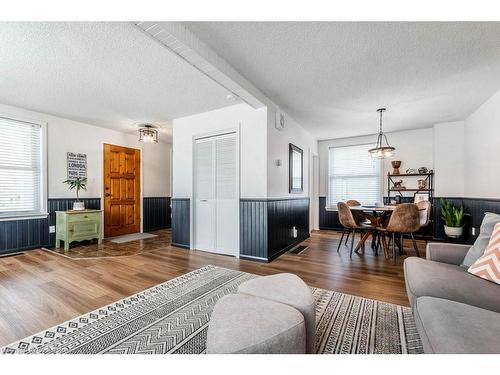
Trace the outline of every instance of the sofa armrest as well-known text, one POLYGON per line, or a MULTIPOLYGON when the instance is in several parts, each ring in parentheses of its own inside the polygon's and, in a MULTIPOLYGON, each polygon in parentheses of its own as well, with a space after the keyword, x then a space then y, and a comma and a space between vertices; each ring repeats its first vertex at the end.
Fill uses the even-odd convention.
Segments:
POLYGON ((426 251, 426 259, 438 262, 451 264, 456 265, 460 265, 464 259, 468 251, 471 247, 471 245, 456 244, 446 243, 428 243, 426 251))

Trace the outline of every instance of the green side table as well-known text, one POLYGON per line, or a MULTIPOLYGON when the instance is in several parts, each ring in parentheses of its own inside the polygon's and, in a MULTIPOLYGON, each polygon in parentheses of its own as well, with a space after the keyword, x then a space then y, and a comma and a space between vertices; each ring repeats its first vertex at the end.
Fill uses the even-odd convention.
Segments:
POLYGON ((60 248, 60 241, 64 241, 64 250, 68 252, 70 243, 74 241, 79 241, 97 239, 99 244, 101 244, 103 236, 102 227, 102 210, 86 209, 88 210, 78 210, 56 211, 56 248, 60 248))

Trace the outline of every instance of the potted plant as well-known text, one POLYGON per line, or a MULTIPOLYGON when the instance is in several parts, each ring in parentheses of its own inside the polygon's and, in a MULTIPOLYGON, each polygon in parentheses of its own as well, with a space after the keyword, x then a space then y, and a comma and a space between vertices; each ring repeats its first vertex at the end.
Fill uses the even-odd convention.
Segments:
POLYGON ((87 179, 78 177, 75 179, 70 179, 63 181, 63 183, 68 184, 70 189, 71 190, 75 189, 76 191, 76 200, 73 204, 73 210, 84 210, 85 208, 84 202, 79 200, 79 194, 80 190, 86 190, 86 185, 87 179))
POLYGON ((441 217, 445 223, 444 227, 445 233, 448 237, 456 238, 460 237, 463 233, 463 228, 465 216, 464 210, 462 205, 460 208, 456 207, 451 203, 442 198, 440 199, 441 211, 441 217))

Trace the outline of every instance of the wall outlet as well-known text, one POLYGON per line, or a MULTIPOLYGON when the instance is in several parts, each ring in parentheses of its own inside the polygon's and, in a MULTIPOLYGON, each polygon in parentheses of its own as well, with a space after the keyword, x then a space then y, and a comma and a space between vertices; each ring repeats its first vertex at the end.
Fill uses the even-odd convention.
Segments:
POLYGON ((55 226, 51 225, 53 226, 49 226, 49 233, 55 233, 55 226))
POLYGON ((476 236, 476 228, 474 227, 472 227, 472 235, 475 236, 476 236))
POLYGON ((295 226, 292 228, 292 238, 297 238, 298 234, 298 232, 295 226))

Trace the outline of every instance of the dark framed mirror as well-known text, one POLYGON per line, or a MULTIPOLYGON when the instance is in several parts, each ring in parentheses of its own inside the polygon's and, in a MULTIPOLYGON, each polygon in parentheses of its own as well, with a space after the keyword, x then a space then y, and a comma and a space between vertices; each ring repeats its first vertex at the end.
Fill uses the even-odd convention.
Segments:
POLYGON ((289 146, 289 193, 303 193, 303 150, 300 148, 290 143, 289 146))

